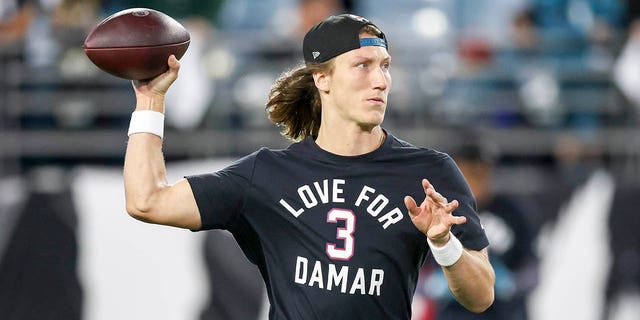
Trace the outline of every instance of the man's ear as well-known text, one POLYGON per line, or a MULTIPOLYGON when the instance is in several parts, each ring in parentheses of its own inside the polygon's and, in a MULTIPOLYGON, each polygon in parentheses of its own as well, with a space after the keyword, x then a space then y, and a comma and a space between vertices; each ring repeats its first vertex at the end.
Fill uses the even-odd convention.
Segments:
POLYGON ((327 74, 323 72, 314 72, 313 75, 315 85, 318 89, 319 91, 327 93, 329 91, 330 83, 330 76, 327 74))

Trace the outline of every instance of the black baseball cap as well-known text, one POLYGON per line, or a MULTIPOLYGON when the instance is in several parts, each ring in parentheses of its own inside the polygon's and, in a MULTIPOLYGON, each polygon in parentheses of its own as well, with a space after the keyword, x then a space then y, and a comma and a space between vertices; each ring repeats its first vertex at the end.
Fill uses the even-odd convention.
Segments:
POLYGON ((366 38, 360 39, 359 35, 362 28, 367 25, 371 25, 380 31, 380 29, 368 20, 362 17, 351 14, 342 14, 329 17, 309 30, 305 36, 303 42, 303 52, 305 63, 321 63, 341 54, 365 46, 380 46, 388 49, 386 38, 383 32, 380 37, 374 38, 366 38))

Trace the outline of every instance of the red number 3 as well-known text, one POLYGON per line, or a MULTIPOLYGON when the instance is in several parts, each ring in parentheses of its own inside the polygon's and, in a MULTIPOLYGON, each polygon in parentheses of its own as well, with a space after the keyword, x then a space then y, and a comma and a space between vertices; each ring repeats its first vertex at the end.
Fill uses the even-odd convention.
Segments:
POLYGON ((354 239, 353 234, 355 230, 355 215, 351 210, 341 209, 335 209, 335 208, 327 213, 327 222, 336 223, 340 220, 344 221, 344 227, 337 227, 336 238, 344 240, 344 247, 337 247, 335 243, 326 243, 326 253, 331 259, 340 260, 348 260, 354 255, 354 239))

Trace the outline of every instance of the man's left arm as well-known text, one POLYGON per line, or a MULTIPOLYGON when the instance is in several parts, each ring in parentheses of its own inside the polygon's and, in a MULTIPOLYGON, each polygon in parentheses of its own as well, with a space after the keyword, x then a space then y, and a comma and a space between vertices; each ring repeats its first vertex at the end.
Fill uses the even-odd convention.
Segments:
POLYGON ((494 300, 494 292, 495 274, 488 257, 488 250, 485 248, 479 251, 472 250, 464 248, 461 243, 451 232, 451 226, 466 223, 467 218, 463 216, 456 216, 452 214, 459 204, 457 200, 449 201, 438 193, 427 179, 423 179, 422 184, 425 194, 425 199, 419 206, 411 196, 406 196, 404 201, 414 225, 426 235, 433 255, 436 261, 441 265, 451 291, 459 303, 472 312, 480 313, 490 307, 494 300))
POLYGON ((472 312, 480 313, 490 307, 494 300, 494 290, 495 274, 488 257, 488 251, 486 248, 479 251, 472 250, 464 248, 460 257, 452 266, 441 266, 451 292, 459 303, 472 312))

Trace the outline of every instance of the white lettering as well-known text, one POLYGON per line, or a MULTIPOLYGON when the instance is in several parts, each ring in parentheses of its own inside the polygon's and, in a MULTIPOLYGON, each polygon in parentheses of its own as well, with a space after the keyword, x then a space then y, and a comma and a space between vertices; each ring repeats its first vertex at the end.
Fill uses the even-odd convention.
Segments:
MULTIPOLYGON (((279 204, 283 207, 297 219, 307 209, 311 209, 319 204, 338 203, 344 203, 345 199, 343 195, 343 187, 346 182, 344 179, 326 179, 302 186, 297 189, 298 197, 304 206, 294 207, 283 198, 279 200, 279 204)), ((366 203, 366 211, 370 216, 375 217, 384 229, 402 220, 404 216, 401 210, 397 207, 390 210, 387 208, 391 202, 389 198, 383 194, 376 194, 376 189, 365 185, 362 188, 354 204, 357 208, 366 203)))
POLYGON ((345 180, 341 179, 334 179, 333 182, 333 202, 336 203, 344 203, 345 199, 341 197, 343 190, 341 187, 345 182, 345 180))
POLYGON ((316 282, 317 283, 319 288, 323 289, 323 284, 322 269, 320 261, 316 261, 311 275, 308 284, 309 286, 313 286, 316 282))
POLYGON ((297 210, 294 210, 292 206, 283 199, 280 199, 279 203, 289 211, 294 217, 298 218, 300 214, 305 210, 301 208, 297 210))
POLYGON ((378 215, 384 208, 389 202, 388 198, 381 194, 380 193, 374 200, 367 208, 367 212, 374 217, 378 216, 378 215))
POLYGON ((319 203, 313 194, 313 193, 311 189, 308 185, 304 185, 298 189, 298 193, 301 199, 304 203, 306 207, 307 208, 311 208, 317 205, 319 203))
MULTIPOLYGON (((346 184, 344 179, 333 179, 330 183, 328 179, 326 179, 319 182, 317 181, 312 183, 313 187, 312 189, 311 185, 303 185, 297 189, 298 195, 304 204, 306 208, 310 209, 320 203, 326 204, 330 202, 330 200, 334 203, 344 203, 345 201, 342 195, 343 193, 342 185, 346 184), (332 190, 329 189, 331 185, 332 190)), ((303 212, 294 210, 291 206, 286 204, 281 199, 281 204, 291 212, 303 212)))
POLYGON ((303 257, 297 256, 296 263, 296 269, 294 279, 295 282, 300 284, 304 284, 306 283, 307 275, 307 271, 308 259, 303 257))
POLYGON ((320 185, 318 182, 314 182, 314 185, 318 195, 324 204, 328 203, 329 199, 328 182, 326 178, 324 181, 323 179, 323 185, 322 189, 320 185))
POLYGON ((398 208, 397 207, 395 208, 378 219, 379 222, 384 222, 383 228, 385 229, 391 225, 396 223, 402 220, 403 216, 403 215, 402 211, 398 208))
POLYGON ((345 294, 347 285, 348 267, 346 266, 342 266, 339 273, 337 273, 335 264, 329 264, 328 276, 327 283, 327 290, 331 290, 334 284, 338 287, 339 286, 341 287, 340 292, 345 294))
POLYGON ((367 186, 364 186, 361 191, 355 203, 355 205, 359 207, 362 201, 368 201, 369 199, 369 197, 367 195, 367 193, 371 193, 375 192, 375 189, 372 188, 367 186))
POLYGON ((384 271, 381 269, 372 269, 370 284, 368 295, 373 295, 380 296, 380 289, 384 279, 384 271))
POLYGON ((313 261, 313 269, 309 271, 309 259, 298 256, 296 262, 294 279, 295 283, 330 291, 338 291, 344 294, 355 294, 377 296, 381 295, 382 288, 384 281, 384 269, 376 269, 352 268, 352 273, 350 274, 349 266, 342 266, 338 267, 333 263, 324 264, 320 261, 313 261), (308 273, 311 276, 307 277, 308 273))
POLYGON ((354 294, 357 290, 360 290, 360 294, 364 294, 366 293, 365 282, 364 270, 362 268, 358 268, 356 275, 351 288, 349 292, 350 294, 354 294))

